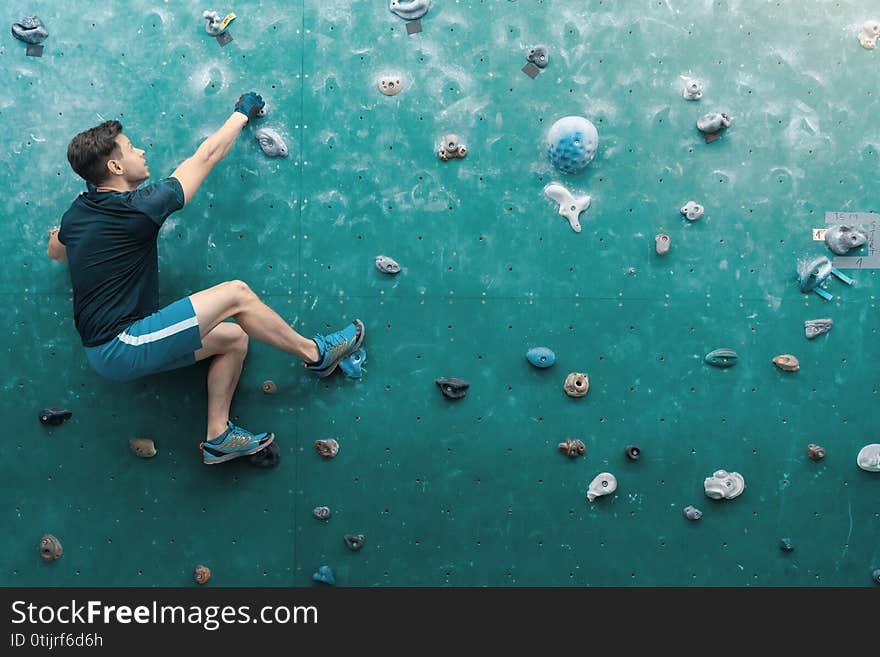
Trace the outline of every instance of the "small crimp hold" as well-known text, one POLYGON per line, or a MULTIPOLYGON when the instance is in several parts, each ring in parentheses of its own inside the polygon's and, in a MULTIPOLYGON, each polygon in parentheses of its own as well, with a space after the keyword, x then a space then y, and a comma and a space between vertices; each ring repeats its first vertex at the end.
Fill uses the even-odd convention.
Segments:
POLYGON ((572 440, 570 438, 566 438, 564 442, 559 443, 557 446, 558 450, 571 458, 576 458, 581 455, 585 454, 586 448, 584 444, 580 439, 572 440))
POLYGON ((669 235, 661 233, 655 236, 655 250, 658 255, 665 255, 669 252, 671 243, 669 235))
POLYGON ((689 221, 695 221, 701 218, 704 213, 704 207, 701 205, 693 201, 689 201, 680 209, 680 213, 689 221))
POLYGON ((42 424, 56 426, 61 424, 72 417, 72 412, 66 409, 59 407, 50 407, 40 411, 39 419, 42 424))
POLYGON ((634 445, 627 445, 625 448, 625 454, 628 459, 634 461, 638 461, 641 456, 641 450, 638 446, 634 445))
POLYGON ((684 99, 689 100, 699 100, 702 96, 702 84, 699 79, 689 78, 685 80, 683 92, 682 94, 684 99))
POLYGON ((331 569, 329 566, 323 565, 312 575, 312 580, 327 584, 331 586, 335 584, 335 578, 331 569))
POLYGON ((446 161, 455 158, 464 158, 467 153, 466 145, 459 143, 458 135, 452 134, 448 134, 443 137, 443 142, 438 149, 438 155, 441 160, 446 161))
POLYGON ((261 389, 264 394, 270 395, 274 395, 277 391, 277 387, 273 380, 265 380, 261 385, 261 389))
POLYGON ((40 556, 44 561, 49 562, 59 559, 63 553, 63 549, 58 539, 54 536, 50 534, 46 534, 41 537, 39 545, 40 556))
POLYGON ((795 549, 792 540, 789 538, 782 538, 780 542, 780 550, 787 553, 791 552, 795 549))
POLYGON ((364 372, 363 367, 368 353, 361 347, 354 352, 339 362, 339 367, 346 377, 353 379, 360 379, 364 372))
POLYGON ((809 444, 807 448, 807 454, 810 459, 814 461, 819 461, 825 458, 826 454, 826 450, 820 446, 816 444, 809 444))
POLYGON ((794 372, 799 370, 799 362, 797 358, 790 354, 782 354, 773 358, 772 361, 779 369, 789 372, 794 372))
POLYGON ((589 379, 586 373, 571 372, 566 378, 564 384, 564 391, 568 396, 577 398, 586 395, 589 389, 589 379))
POLYGON ((261 468, 270 469, 277 467, 281 459, 281 451, 277 444, 273 442, 263 449, 249 456, 248 460, 251 464, 261 468))
POLYGON ((702 511, 694 507, 689 505, 683 509, 683 514, 688 520, 692 521, 696 521, 700 519, 703 515, 702 511))
POLYGON ((526 354, 527 360, 534 366, 538 368, 547 368, 552 366, 555 362, 556 358, 555 354, 551 349, 544 347, 533 347, 528 350, 526 354))
POLYGON ((738 356, 736 352, 727 348, 719 348, 710 352, 704 357, 704 361, 710 365, 721 368, 726 368, 733 367, 738 362, 738 356))
POLYGON ((873 580, 876 584, 880 584, 880 569, 877 569, 873 571, 872 576, 873 580))
POLYGON ((444 397, 451 399, 459 399, 465 397, 469 386, 468 382, 455 377, 435 379, 435 381, 444 397))
POLYGON ((363 546, 365 542, 365 538, 363 534, 353 535, 355 534, 347 534, 343 537, 347 547, 352 551, 356 551, 360 550, 363 546))
POLYGON ((399 273, 401 269, 400 265, 393 259, 384 255, 377 255, 375 259, 375 265, 378 271, 391 275, 399 273))
POLYGON ((384 77, 379 80, 378 85, 380 92, 389 96, 398 94, 402 88, 402 80, 398 77, 384 77))
POLYGON ((211 577, 211 572, 209 568, 203 565, 199 565, 195 568, 194 575, 194 581, 198 584, 203 585, 208 582, 211 577))
POLYGON ((548 48, 543 45, 537 45, 529 49, 527 56, 527 60, 542 69, 546 67, 548 63, 548 48))
POLYGON ((130 449, 133 453, 140 458, 150 458, 155 456, 157 452, 153 440, 146 438, 133 438, 129 440, 130 449))
POLYGON ((315 447, 318 454, 325 458, 332 458, 336 456, 339 450, 338 442, 334 439, 315 440, 315 447))
POLYGON ((829 318, 822 318, 824 319, 807 320, 804 325, 805 329, 805 337, 808 339, 812 339, 830 331, 833 325, 833 320, 829 318))
POLYGON ((324 521, 328 520, 331 516, 331 509, 326 506, 318 506, 313 509, 313 515, 318 519, 324 521))

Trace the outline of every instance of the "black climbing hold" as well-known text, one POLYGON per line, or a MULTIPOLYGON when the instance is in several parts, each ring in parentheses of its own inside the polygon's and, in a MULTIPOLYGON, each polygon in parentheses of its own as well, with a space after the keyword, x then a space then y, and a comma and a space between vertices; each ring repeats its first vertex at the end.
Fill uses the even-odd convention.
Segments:
POLYGON ((625 449, 625 454, 627 458, 633 461, 638 461, 641 456, 641 450, 638 446, 632 445, 627 445, 625 449))
POLYGON ((546 46, 538 45, 528 50, 527 60, 542 69, 546 67, 548 62, 548 50, 546 46))
POLYGON ((277 444, 273 442, 263 449, 251 455, 249 458, 250 463, 259 467, 269 469, 277 467, 281 459, 281 453, 277 444))
POLYGON ((72 417, 72 412, 66 409, 59 407, 50 407, 40 411, 39 418, 40 422, 45 425, 59 425, 72 417))
POLYGON ((348 548, 353 551, 357 551, 361 549, 365 542, 365 538, 363 534, 355 535, 351 534, 344 535, 344 540, 348 548))
POLYGON ((444 378, 436 379, 435 383, 439 386, 442 393, 447 399, 459 399, 464 397, 469 387, 469 383, 461 379, 454 377, 444 378))
POLYGON ((421 19, 417 19, 407 22, 406 27, 408 34, 411 35, 422 31, 421 19))
POLYGON ((215 37, 220 46, 223 47, 233 40, 232 34, 227 31, 225 31, 215 37))
POLYGON ((313 509, 313 514, 317 519, 325 521, 329 519, 331 515, 331 509, 326 506, 318 506, 313 509))
POLYGON ((782 538, 780 542, 780 549, 784 552, 790 552, 794 550, 794 546, 790 538, 782 538))

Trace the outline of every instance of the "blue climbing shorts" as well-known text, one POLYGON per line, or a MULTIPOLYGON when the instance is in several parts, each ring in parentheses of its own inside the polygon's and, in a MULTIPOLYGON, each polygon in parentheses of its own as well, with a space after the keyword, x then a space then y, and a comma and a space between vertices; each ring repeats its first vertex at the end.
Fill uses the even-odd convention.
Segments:
POLYGON ((114 338, 99 346, 86 348, 87 359, 94 370, 104 377, 116 381, 130 381, 144 376, 188 366, 196 362, 194 352, 202 347, 197 316, 189 299, 185 297, 132 324, 114 338))

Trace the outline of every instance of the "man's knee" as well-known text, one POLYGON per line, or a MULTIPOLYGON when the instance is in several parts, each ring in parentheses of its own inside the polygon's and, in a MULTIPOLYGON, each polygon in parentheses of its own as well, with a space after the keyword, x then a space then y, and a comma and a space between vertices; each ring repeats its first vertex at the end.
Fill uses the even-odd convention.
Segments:
POLYGON ((249 337, 241 327, 236 324, 238 331, 234 343, 234 349, 243 356, 247 354, 249 341, 249 337))
POLYGON ((232 297, 234 306, 239 309, 244 306, 258 299, 257 295, 252 290, 244 281, 236 279, 223 284, 229 290, 232 297))

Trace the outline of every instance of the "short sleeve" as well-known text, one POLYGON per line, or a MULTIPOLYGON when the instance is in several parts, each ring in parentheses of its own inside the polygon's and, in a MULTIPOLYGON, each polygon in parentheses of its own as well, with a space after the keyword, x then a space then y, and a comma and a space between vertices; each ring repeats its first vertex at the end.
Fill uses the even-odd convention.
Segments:
POLYGON ((177 179, 172 176, 143 187, 131 193, 128 203, 160 226, 170 214, 184 207, 184 196, 182 187, 177 179))

